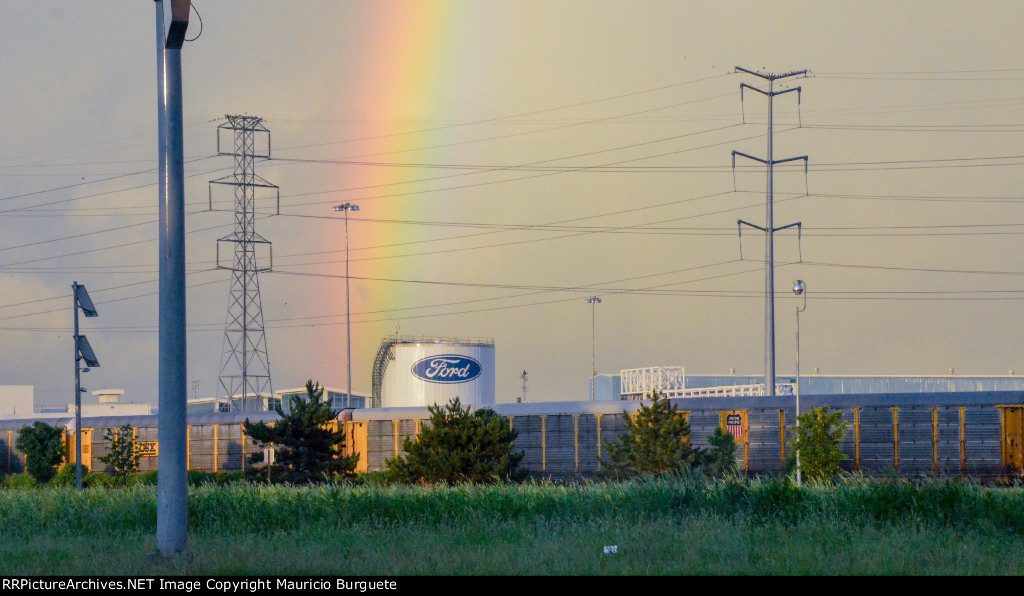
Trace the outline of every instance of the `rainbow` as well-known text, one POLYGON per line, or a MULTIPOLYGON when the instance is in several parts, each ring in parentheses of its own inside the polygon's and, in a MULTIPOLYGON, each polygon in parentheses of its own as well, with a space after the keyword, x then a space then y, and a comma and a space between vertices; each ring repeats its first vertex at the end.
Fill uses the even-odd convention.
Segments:
MULTIPOLYGON (((346 102, 357 106, 354 119, 360 122, 355 128, 349 122, 337 137, 363 139, 346 145, 339 154, 368 161, 415 161, 424 158, 426 152, 409 151, 419 146, 431 144, 429 134, 405 134, 411 131, 435 128, 438 113, 448 113, 453 95, 472 96, 472 89, 454 89, 451 80, 460 79, 458 65, 463 58, 467 31, 487 8, 475 3, 425 2, 375 3, 359 4, 352 17, 362 23, 363 38, 358 45, 365 56, 353 78, 343 82, 340 92, 348 95, 346 102)), ((394 184, 422 174, 418 170, 372 166, 343 167, 344 177, 335 187, 351 189, 335 196, 338 202, 352 201, 362 210, 352 218, 395 219, 426 218, 425 202, 415 195, 380 198, 385 195, 416 190, 418 186, 394 184)), ((383 255, 382 251, 362 251, 358 248, 401 242, 401 228, 391 224, 350 224, 351 275, 396 278, 416 277, 413 259, 356 260, 362 257, 383 255)), ((358 323, 362 319, 380 320, 383 315, 353 316, 353 372, 357 388, 369 389, 368 373, 374 351, 383 334, 395 332, 394 322, 358 323)), ((395 302, 396 297, 409 296, 409 289, 390 284, 352 282, 350 307, 353 313, 372 311, 395 302)), ((329 284, 330 299, 335 305, 344 303, 344 283, 329 284)), ((343 250, 344 238, 339 234, 330 249, 343 250)), ((417 328, 407 324, 402 333, 418 333, 417 328)), ((334 269, 343 274, 343 264, 334 269)))

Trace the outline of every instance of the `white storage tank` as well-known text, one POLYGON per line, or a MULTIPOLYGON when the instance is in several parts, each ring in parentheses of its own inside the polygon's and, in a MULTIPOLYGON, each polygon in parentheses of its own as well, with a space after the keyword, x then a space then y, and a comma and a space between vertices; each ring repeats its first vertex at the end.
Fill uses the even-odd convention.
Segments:
POLYGON ((475 338, 470 339, 392 335, 384 337, 374 363, 373 382, 373 407, 409 407, 445 404, 457 396, 463 405, 479 406, 495 404, 495 356, 493 339, 475 338))

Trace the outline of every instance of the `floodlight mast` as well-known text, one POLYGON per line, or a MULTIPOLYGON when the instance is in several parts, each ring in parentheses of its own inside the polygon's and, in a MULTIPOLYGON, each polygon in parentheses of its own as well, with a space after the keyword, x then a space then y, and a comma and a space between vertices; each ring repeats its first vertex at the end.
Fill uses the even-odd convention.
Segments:
POLYGON ((590 382, 590 400, 594 402, 595 398, 596 366, 596 361, 595 357, 596 351, 596 304, 603 302, 597 295, 586 298, 585 302, 592 305, 592 374, 590 382))
POLYGON ((737 66, 734 70, 758 77, 767 81, 769 86, 767 91, 741 83, 741 102, 744 89, 748 89, 766 96, 768 100, 767 153, 766 159, 762 159, 737 151, 732 151, 732 160, 735 180, 735 167, 737 155, 764 164, 767 170, 766 195, 766 220, 764 228, 738 219, 738 227, 746 225, 765 232, 766 241, 765 260, 765 372, 764 379, 766 396, 776 396, 774 291, 774 232, 791 227, 802 227, 800 222, 779 227, 774 227, 773 208, 773 173, 774 165, 793 161, 804 160, 806 176, 808 157, 804 156, 775 160, 773 152, 773 126, 774 96, 796 91, 798 98, 798 106, 801 90, 800 86, 779 91, 774 91, 774 82, 783 79, 808 74, 808 70, 791 71, 781 74, 768 74, 750 70, 737 66))
POLYGON ((187 540, 186 411, 187 387, 184 210, 184 174, 181 51, 188 24, 190 0, 170 0, 172 21, 169 30, 164 30, 164 0, 156 0, 156 30, 159 150, 159 353, 158 467, 160 471, 157 490, 157 553, 167 556, 184 552, 187 540))
POLYGON ((347 401, 351 404, 352 396, 351 354, 350 311, 350 300, 349 285, 350 281, 349 268, 349 245, 348 222, 350 211, 359 211, 359 205, 352 203, 347 202, 333 207, 333 211, 339 211, 344 213, 345 229, 345 242, 346 266, 345 270, 346 290, 346 336, 347 354, 346 358, 348 383, 347 390, 348 394, 347 401))
POLYGON ((80 307, 86 317, 97 317, 98 313, 87 292, 85 286, 74 281, 72 285, 73 294, 74 328, 73 340, 75 345, 75 469, 76 489, 83 489, 82 451, 81 446, 81 394, 84 390, 81 386, 80 372, 87 372, 90 368, 81 369, 80 364, 81 360, 86 360, 87 367, 98 367, 99 363, 85 336, 79 334, 79 318, 78 314, 80 307))

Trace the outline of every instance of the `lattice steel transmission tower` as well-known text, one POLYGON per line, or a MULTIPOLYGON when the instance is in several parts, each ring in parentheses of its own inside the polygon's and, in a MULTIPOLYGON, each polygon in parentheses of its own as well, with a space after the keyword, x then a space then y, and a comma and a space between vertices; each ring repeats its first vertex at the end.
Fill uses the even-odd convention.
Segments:
POLYGON ((231 270, 233 275, 229 298, 223 345, 223 353, 219 383, 233 409, 236 399, 240 399, 241 409, 246 410, 248 400, 272 395, 272 386, 258 275, 272 270, 272 244, 255 231, 257 189, 269 189, 274 193, 276 204, 274 213, 279 213, 280 197, 278 187, 255 174, 255 160, 270 158, 270 133, 259 117, 226 115, 227 122, 217 127, 217 154, 234 156, 234 173, 210 182, 209 204, 212 211, 214 190, 219 185, 234 188, 235 231, 217 241, 217 268, 231 270), (233 147, 230 151, 222 149, 221 131, 233 131, 233 147), (221 247, 225 243, 232 247, 229 264, 222 264, 221 247))

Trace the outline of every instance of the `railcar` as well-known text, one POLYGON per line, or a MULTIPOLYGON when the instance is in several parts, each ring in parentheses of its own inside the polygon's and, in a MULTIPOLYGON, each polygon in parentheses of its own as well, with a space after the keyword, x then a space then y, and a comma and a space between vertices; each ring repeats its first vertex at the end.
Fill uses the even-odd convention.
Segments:
MULTIPOLYGON (((846 455, 843 468, 868 475, 955 476, 990 477, 1024 472, 1024 391, 908 394, 812 395, 801 397, 801 412, 824 406, 840 411, 849 428, 841 445, 846 455)), ((540 475, 566 479, 590 475, 601 470, 606 441, 614 441, 624 429, 624 417, 635 415, 643 401, 561 402, 487 405, 509 420, 510 427, 519 431, 515 446, 525 452, 521 465, 540 475)), ((706 447, 716 427, 730 430, 736 436, 738 468, 748 473, 777 473, 784 468, 795 423, 795 399, 791 396, 690 398, 671 400, 689 421, 695 447, 706 447)), ((403 440, 416 437, 430 418, 426 406, 344 410, 337 419, 346 432, 345 452, 360 454, 358 472, 382 470, 387 459, 402 454, 403 440)), ((278 418, 275 412, 189 414, 187 424, 187 468, 211 472, 244 470, 250 465, 248 456, 261 448, 244 433, 244 420, 272 422, 278 418)), ((158 457, 157 415, 82 418, 82 459, 94 472, 107 470, 100 460, 107 452, 106 429, 130 425, 145 450, 140 464, 143 471, 156 469, 158 457)), ((74 417, 44 417, 0 418, 0 473, 18 473, 25 470, 24 456, 15 446, 19 430, 39 420, 68 429, 68 462, 74 459, 74 417)))

